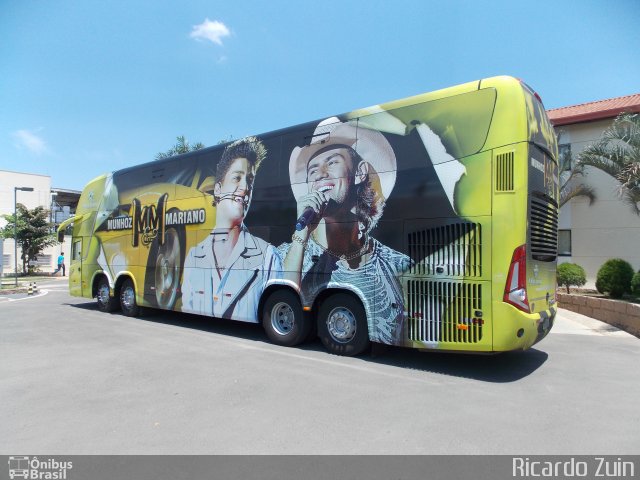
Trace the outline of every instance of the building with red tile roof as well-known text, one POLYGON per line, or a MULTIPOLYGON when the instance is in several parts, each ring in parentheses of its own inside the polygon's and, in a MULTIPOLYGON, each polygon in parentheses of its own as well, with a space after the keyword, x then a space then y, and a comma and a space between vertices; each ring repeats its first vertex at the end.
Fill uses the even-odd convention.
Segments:
POLYGON ((551 121, 555 126, 559 126, 586 122, 616 117, 620 113, 625 112, 640 113, 640 93, 631 95, 565 107, 548 110, 547 112, 551 121))
MULTIPOLYGON (((640 268, 640 216, 636 215, 629 206, 622 201, 618 195, 619 184, 614 178, 599 170, 587 166, 584 176, 573 178, 573 182, 588 184, 595 189, 596 199, 592 204, 584 197, 576 197, 560 208, 558 237, 559 245, 559 263, 570 262, 580 264, 587 273, 587 288, 594 288, 598 270, 607 259, 614 258, 621 258, 629 262, 637 272, 640 268)), ((610 126, 616 116, 623 112, 640 113, 640 93, 626 96, 548 110, 548 116, 555 127, 561 152, 570 153, 575 161, 583 149, 600 139, 604 130, 610 126)))

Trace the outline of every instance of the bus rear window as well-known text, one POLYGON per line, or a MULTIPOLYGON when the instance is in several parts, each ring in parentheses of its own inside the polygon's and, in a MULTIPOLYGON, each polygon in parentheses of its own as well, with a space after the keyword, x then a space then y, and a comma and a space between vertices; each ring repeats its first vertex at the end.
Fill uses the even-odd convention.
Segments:
POLYGON ((543 150, 557 162, 558 157, 557 150, 557 138, 541 101, 537 95, 532 92, 530 88, 523 83, 523 88, 527 108, 527 112, 529 136, 529 141, 533 143, 543 150))

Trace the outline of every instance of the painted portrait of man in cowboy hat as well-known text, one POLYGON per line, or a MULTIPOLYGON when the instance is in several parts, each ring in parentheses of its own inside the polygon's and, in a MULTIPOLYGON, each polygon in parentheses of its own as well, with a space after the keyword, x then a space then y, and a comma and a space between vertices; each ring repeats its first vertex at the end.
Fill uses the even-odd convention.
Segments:
POLYGON ((260 165, 266 156, 266 150, 261 141, 254 137, 248 137, 228 145, 216 167, 216 176, 212 192, 216 209, 215 226, 207 237, 189 251, 185 259, 182 289, 182 311, 238 320, 255 321, 260 298, 267 280, 280 275, 281 269, 280 258, 273 246, 250 233, 244 223, 251 201, 255 176, 260 165))
POLYGON ((312 300, 321 289, 347 285, 366 294, 372 300, 368 307, 368 317, 372 323, 369 334, 372 341, 389 344, 400 344, 404 319, 403 297, 399 276, 410 267, 411 262, 409 257, 384 245, 370 235, 382 215, 385 203, 394 187, 396 176, 396 158, 390 144, 380 132, 364 128, 358 128, 350 122, 341 122, 336 116, 323 121, 317 126, 309 144, 302 147, 295 147, 290 156, 289 173, 292 190, 297 203, 298 217, 313 209, 312 221, 292 234, 292 242, 281 245, 279 251, 283 259, 284 277, 298 285, 304 300, 312 300))

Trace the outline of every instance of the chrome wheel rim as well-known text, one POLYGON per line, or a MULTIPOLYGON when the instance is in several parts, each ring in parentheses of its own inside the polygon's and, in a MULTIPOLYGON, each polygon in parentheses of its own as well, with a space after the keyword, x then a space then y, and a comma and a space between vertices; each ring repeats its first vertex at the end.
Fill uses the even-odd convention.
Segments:
POLYGON ((165 243, 161 248, 156 259, 155 278, 155 293, 158 306, 165 308, 172 307, 177 295, 179 283, 179 268, 181 252, 179 239, 176 231, 172 229, 166 232, 165 243))
POLYGON ((107 304, 109 301, 109 296, 110 290, 108 285, 107 284, 103 284, 99 286, 97 293, 97 298, 99 303, 103 304, 107 304))
POLYGON ((293 309, 287 303, 279 302, 271 309, 271 325, 274 331, 279 335, 283 336, 288 334, 293 330, 295 323, 295 315, 293 309))
POLYGON ((135 293, 133 287, 127 287, 123 289, 121 296, 123 306, 128 310, 129 310, 135 306, 135 293))
POLYGON ((339 343, 347 343, 353 339, 356 333, 357 325, 355 316, 349 309, 342 307, 337 307, 330 312, 327 319, 327 325, 328 331, 333 340, 339 343))

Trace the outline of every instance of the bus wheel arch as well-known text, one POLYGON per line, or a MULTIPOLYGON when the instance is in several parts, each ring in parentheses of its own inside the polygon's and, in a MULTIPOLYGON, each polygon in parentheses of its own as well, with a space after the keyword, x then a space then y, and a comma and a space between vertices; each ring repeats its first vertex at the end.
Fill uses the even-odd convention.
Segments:
POLYGON ((370 347, 369 332, 366 312, 363 302, 356 294, 348 290, 333 289, 324 294, 317 307, 317 327, 318 335, 325 348, 331 353, 344 356, 356 356, 362 353, 370 347))
POLYGON ((114 290, 115 294, 117 294, 122 312, 125 316, 133 317, 138 316, 141 312, 141 308, 138 304, 135 284, 132 278, 127 275, 123 275, 118 278, 114 290))
POLYGON ((283 346, 295 346, 305 341, 309 336, 311 329, 311 318, 303 310, 299 295, 294 289, 284 286, 274 286, 267 289, 260 302, 259 312, 263 327, 267 336, 273 343, 283 346))

